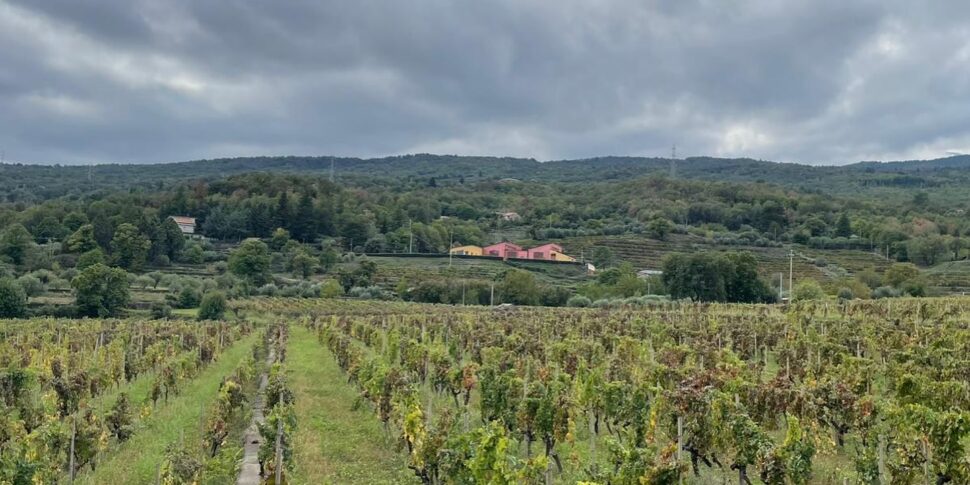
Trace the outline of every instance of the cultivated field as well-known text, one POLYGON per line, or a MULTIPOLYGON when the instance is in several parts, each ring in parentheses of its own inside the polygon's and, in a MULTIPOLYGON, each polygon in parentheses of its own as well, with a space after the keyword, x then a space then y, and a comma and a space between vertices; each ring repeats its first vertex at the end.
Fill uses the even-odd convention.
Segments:
POLYGON ((50 483, 74 480, 83 483, 235 483, 273 483, 278 475, 283 483, 689 483, 832 483, 969 483, 967 439, 970 427, 970 298, 799 303, 792 307, 743 305, 667 304, 646 309, 486 308, 368 301, 260 298, 234 302, 241 320, 230 323, 138 320, 35 320, 3 322, 0 383, 3 387, 0 480, 4 483, 50 483))

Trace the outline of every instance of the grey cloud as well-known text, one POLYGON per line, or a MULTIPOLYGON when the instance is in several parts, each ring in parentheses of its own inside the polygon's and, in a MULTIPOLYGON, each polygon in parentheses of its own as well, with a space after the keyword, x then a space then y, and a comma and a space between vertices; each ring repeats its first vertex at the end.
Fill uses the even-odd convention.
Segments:
POLYGON ((862 159, 942 156, 947 149, 970 147, 966 107, 970 77, 970 34, 963 26, 970 12, 965 2, 941 1, 928 6, 902 1, 662 1, 499 0, 487 2, 450 2, 442 0, 329 2, 302 1, 0 0, 0 133, 0 144, 9 159, 34 162, 142 162, 259 154, 331 154, 377 156, 415 151, 520 156, 553 159, 607 155, 666 155, 674 142, 682 155, 741 156, 812 163, 843 163, 862 159))

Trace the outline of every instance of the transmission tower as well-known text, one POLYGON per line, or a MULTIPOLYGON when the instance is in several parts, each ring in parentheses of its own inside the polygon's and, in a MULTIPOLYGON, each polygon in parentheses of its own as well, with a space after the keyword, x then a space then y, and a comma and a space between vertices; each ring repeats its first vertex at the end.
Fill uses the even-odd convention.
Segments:
POLYGON ((673 144, 671 151, 671 155, 669 171, 669 177, 672 179, 676 177, 676 144, 673 144))

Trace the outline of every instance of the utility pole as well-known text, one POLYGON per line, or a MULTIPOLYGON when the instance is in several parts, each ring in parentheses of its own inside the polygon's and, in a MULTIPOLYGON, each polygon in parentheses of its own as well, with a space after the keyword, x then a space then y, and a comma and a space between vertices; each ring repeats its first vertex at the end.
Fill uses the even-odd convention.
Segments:
POLYGON ((449 268, 451 268, 452 264, 452 248, 454 243, 453 236, 453 231, 451 228, 449 229, 450 241, 448 251, 449 258, 448 261, 449 268))
POLYGON ((782 302, 784 298, 784 293, 783 276, 783 272, 779 272, 779 302, 782 302))
POLYGON ((409 239, 408 254, 413 253, 413 238, 412 225, 412 221, 409 217, 409 239))
POLYGON ((329 179, 332 184, 335 180, 335 161, 333 156, 331 156, 330 159, 330 170, 329 179))
POLYGON ((793 287, 793 263, 794 253, 793 249, 790 249, 789 254, 790 261, 789 278, 789 303, 791 300, 791 294, 793 287))
POLYGON ((490 306, 494 306, 494 282, 491 283, 490 302, 490 306))

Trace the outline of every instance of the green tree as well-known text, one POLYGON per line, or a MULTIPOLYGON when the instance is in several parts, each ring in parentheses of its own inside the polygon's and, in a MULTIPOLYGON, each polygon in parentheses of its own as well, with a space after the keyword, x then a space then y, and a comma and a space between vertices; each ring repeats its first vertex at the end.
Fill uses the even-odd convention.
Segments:
POLYGON ((0 255, 6 256, 11 262, 17 265, 23 264, 27 259, 34 245, 33 236, 22 224, 16 223, 10 225, 0 236, 0 255))
POLYGON ((271 260, 268 247, 265 243, 256 239, 247 239, 235 250, 231 254, 228 262, 230 271, 238 276, 245 278, 256 285, 261 285, 265 283, 268 278, 271 260))
POLYGON ((83 254, 99 248, 95 235, 95 230, 93 224, 84 224, 77 229, 66 241, 67 250, 73 253, 83 254))
POLYGON ((321 252, 319 258, 320 266, 324 272, 330 271, 339 261, 339 255, 337 251, 332 246, 328 246, 321 252))
POLYGON ((614 260, 614 254, 611 248, 604 246, 598 246, 593 248, 590 254, 590 261, 599 269, 605 268, 613 264, 614 260))
POLYGON ((675 228, 674 224, 669 220, 663 217, 656 217, 647 224, 647 230, 651 237, 661 240, 666 239, 667 235, 671 233, 675 228))
POLYGON ((282 249, 290 240, 290 233, 285 229, 279 226, 273 233, 270 240, 270 246, 274 251, 278 251, 282 249))
POLYGON ((227 303, 225 294, 219 291, 210 291, 205 294, 200 305, 198 316, 199 320, 219 320, 223 318, 227 307, 227 303))
POLYGON ((81 271, 72 281, 76 296, 76 304, 81 315, 93 317, 105 317, 115 315, 129 302, 129 292, 127 282, 127 273, 122 269, 109 267, 103 264, 95 264, 81 271))
POLYGON ((540 289, 532 273, 522 270, 514 269, 507 272, 500 283, 499 288, 502 302, 523 305, 538 305, 540 297, 540 289))
POLYGON ((19 318, 25 316, 27 307, 27 298, 26 294, 19 284, 11 278, 2 278, 0 281, 0 318, 19 318))
POLYGON ((773 295, 768 286, 757 274, 757 262, 751 254, 742 252, 721 254, 701 253, 688 254, 676 253, 667 256, 662 263, 663 273, 662 278, 664 285, 670 293, 671 297, 676 299, 689 298, 698 301, 763 302, 773 301, 773 295))
POLYGON ((95 248, 80 255, 77 260, 76 269, 82 270, 95 264, 106 264, 106 258, 103 251, 98 247, 95 248))
POLYGON ((815 279, 806 279, 795 285, 791 292, 790 298, 794 301, 815 300, 825 299, 826 295, 823 289, 815 279))
POLYGON ((149 239, 142 234, 137 227, 132 224, 125 223, 118 226, 111 243, 113 260, 119 266, 123 268, 136 271, 141 269, 144 263, 151 245, 149 239))
POLYGON ((189 264, 200 264, 204 263, 204 250, 200 245, 196 243, 197 244, 190 244, 187 249, 184 250, 181 260, 189 264))
POLYGON ((303 242, 308 242, 314 240, 317 236, 317 223, 316 212, 313 203, 313 198, 309 191, 305 191, 299 199, 294 218, 292 222, 291 229, 294 238, 303 242))
POLYGON ((295 276, 305 279, 309 278, 313 274, 316 269, 316 259, 309 255, 306 251, 301 249, 301 250, 296 251, 290 259, 288 266, 295 276))
POLYGON ((843 212, 838 219, 836 225, 835 231, 835 235, 839 237, 850 237, 852 234, 851 222, 847 214, 843 212))
POLYGON ((907 243, 907 255, 910 260, 918 264, 926 266, 932 266, 939 262, 947 256, 948 250, 947 242, 944 237, 937 235, 930 235, 911 239, 907 243))
POLYGON ((68 231, 55 216, 47 216, 32 228, 33 229, 32 233, 38 241, 59 240, 66 236, 68 231))
POLYGON ((919 269, 911 263, 895 263, 887 269, 883 276, 884 283, 892 286, 898 288, 906 282, 919 279, 920 275, 919 269))
POLYGON ((172 262, 179 257, 185 246, 185 237, 178 225, 172 218, 165 218, 161 224, 153 242, 153 253, 156 257, 162 255, 166 255, 172 262))

